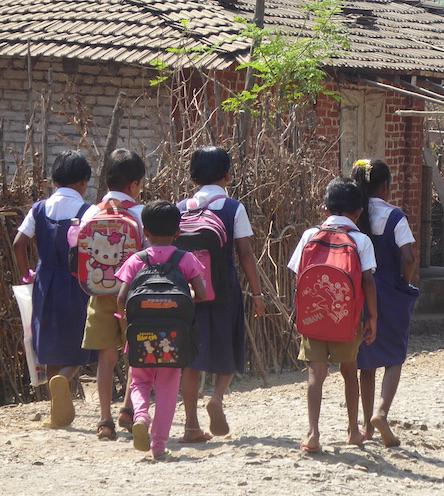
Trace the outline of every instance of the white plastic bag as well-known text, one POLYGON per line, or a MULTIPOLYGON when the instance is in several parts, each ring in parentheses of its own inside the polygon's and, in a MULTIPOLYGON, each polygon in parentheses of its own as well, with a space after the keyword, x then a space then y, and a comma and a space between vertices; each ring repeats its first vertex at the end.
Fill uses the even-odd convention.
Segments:
POLYGON ((47 382, 46 366, 38 363, 37 357, 33 347, 31 323, 32 317, 32 298, 33 284, 27 284, 12 287, 20 312, 24 334, 24 345, 27 363, 30 376, 30 382, 33 387, 39 386, 47 382))

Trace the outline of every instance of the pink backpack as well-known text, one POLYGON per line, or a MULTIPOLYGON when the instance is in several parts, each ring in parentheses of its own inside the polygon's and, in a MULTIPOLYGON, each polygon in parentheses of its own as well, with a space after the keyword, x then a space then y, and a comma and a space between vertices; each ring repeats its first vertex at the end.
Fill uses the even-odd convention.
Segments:
POLYGON ((364 296, 362 288, 362 277, 361 264, 355 241, 351 237, 349 233, 352 229, 345 227, 339 227, 321 226, 320 230, 306 245, 303 250, 298 273, 295 301, 296 313, 296 326, 299 333, 304 336, 317 340, 339 342, 351 341, 355 338, 360 324, 364 301, 364 296))
POLYGON ((78 253, 77 276, 80 285, 85 292, 92 296, 100 296, 117 294, 121 285, 114 275, 124 262, 133 254, 141 250, 142 246, 142 239, 138 222, 128 210, 138 204, 131 202, 111 199, 98 205, 100 211, 80 227, 77 244, 78 253))
POLYGON ((229 283, 225 268, 227 259, 227 232, 224 224, 218 216, 208 208, 214 201, 227 198, 223 195, 218 195, 199 207, 195 199, 186 200, 186 211, 182 212, 180 226, 180 235, 174 243, 178 248, 187 251, 192 252, 205 268, 203 276, 207 296, 205 301, 212 301, 223 298, 227 294, 229 283))

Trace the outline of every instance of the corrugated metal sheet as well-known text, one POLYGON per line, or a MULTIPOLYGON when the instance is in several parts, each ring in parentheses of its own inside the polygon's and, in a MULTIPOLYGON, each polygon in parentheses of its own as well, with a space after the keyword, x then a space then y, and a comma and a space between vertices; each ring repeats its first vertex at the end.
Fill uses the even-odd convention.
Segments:
MULTIPOLYGON (((249 42, 238 37, 244 26, 235 21, 238 15, 251 20, 256 0, 238 0, 230 10, 217 0, 170 0, 166 1, 146 0, 2 0, 0 7, 0 56, 25 56, 29 39, 32 55, 75 58, 90 60, 107 60, 148 65, 158 58, 179 66, 196 65, 212 69, 224 69, 245 60, 249 52, 249 42), (185 47, 192 50, 191 54, 185 55, 179 51, 185 47)), ((444 9, 431 11, 423 6, 388 0, 366 0, 362 1, 345 1, 343 13, 334 19, 346 24, 352 48, 333 60, 331 64, 338 67, 361 68, 396 71, 427 71, 444 73, 444 27, 444 9)), ((266 0, 266 26, 291 36, 310 35, 314 23, 305 9, 303 0, 266 0)))

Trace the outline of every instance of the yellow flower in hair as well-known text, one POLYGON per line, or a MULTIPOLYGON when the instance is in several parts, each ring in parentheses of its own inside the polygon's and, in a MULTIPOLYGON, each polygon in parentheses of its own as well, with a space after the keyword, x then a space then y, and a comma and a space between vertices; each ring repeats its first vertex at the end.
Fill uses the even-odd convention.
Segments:
POLYGON ((353 167, 362 168, 365 170, 365 180, 366 182, 370 182, 370 176, 372 168, 370 159, 359 159, 353 163, 353 167))

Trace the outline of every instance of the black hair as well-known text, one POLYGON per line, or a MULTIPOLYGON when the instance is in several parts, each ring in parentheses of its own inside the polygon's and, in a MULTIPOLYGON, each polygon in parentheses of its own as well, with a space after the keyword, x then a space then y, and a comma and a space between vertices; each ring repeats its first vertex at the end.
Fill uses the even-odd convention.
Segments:
POLYGON ((145 164, 138 154, 122 148, 113 151, 110 156, 110 163, 106 175, 106 182, 109 190, 122 191, 130 184, 135 181, 139 181, 143 179, 145 175, 145 164))
POLYGON ((85 156, 80 152, 72 150, 66 150, 59 154, 55 160, 52 169, 52 178, 53 182, 62 187, 72 185, 82 181, 89 181, 91 174, 91 168, 85 156))
POLYGON ((390 170, 385 162, 379 159, 374 159, 370 160, 359 160, 355 162, 352 171, 352 177, 357 183, 363 197, 363 211, 359 220, 358 227, 365 233, 371 236, 371 230, 368 207, 369 203, 369 198, 375 195, 383 184, 386 183, 390 186, 391 178, 390 170))
POLYGON ((231 160, 227 151, 220 147, 212 146, 203 146, 195 151, 191 157, 190 170, 191 179, 198 185, 207 185, 216 183, 225 177, 229 170, 231 165, 231 160))
POLYGON ((180 220, 181 215, 179 209, 173 204, 167 201, 161 200, 156 200, 147 203, 142 212, 142 221, 144 228, 154 235, 159 236, 173 236, 178 232, 180 220))
POLYGON ((352 214, 363 207, 363 201, 361 192, 355 181, 349 178, 337 177, 328 184, 325 197, 325 204, 329 212, 334 215, 352 214))

